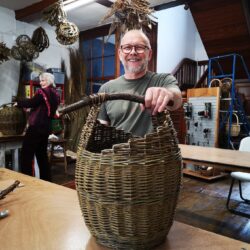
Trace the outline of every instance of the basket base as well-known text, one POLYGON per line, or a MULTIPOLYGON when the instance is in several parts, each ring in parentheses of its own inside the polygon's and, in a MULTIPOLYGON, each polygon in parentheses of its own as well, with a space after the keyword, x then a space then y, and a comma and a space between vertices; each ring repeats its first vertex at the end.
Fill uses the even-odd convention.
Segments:
POLYGON ((136 242, 128 241, 124 242, 115 240, 99 238, 95 237, 96 242, 101 245, 115 250, 139 250, 149 250, 154 248, 164 243, 166 239, 166 235, 162 235, 164 236, 157 237, 157 239, 151 240, 139 241, 139 240, 136 242))

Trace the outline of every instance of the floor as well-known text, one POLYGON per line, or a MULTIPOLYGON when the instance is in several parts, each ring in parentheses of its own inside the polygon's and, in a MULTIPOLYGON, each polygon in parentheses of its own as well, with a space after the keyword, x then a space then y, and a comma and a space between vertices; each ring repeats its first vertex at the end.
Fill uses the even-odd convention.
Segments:
MULTIPOLYGON (((184 177, 183 184, 177 208, 176 219, 181 222, 226 236, 250 243, 250 222, 249 218, 244 217, 232 214, 226 208, 226 202, 229 189, 231 182, 230 176, 228 176, 213 182, 205 182, 204 180, 196 179, 188 177, 184 177)), ((241 200, 238 194, 238 185, 235 185, 234 191, 232 195, 232 206, 234 206, 241 211, 248 212, 250 215, 250 205, 245 205, 240 202, 241 200)), ((250 183, 243 185, 243 193, 250 195, 250 183)))
MULTIPOLYGON (((223 177, 223 178, 212 182, 208 182, 200 179, 184 176, 176 212, 175 220, 197 227, 239 240, 250 243, 250 219, 248 218, 232 214, 226 208, 226 201, 231 180, 229 176, 223 177)), ((74 178, 75 162, 73 161, 68 166, 68 173, 65 174, 63 165, 52 166, 52 181, 55 183, 66 186, 70 188, 75 188, 74 183, 74 178)), ((232 195, 232 205, 236 206, 240 204, 239 209, 242 211, 247 211, 250 215, 250 205, 245 205, 240 203, 240 198, 237 191, 238 185, 235 185, 235 190, 232 195)), ((243 187, 243 193, 248 195, 250 199, 250 184, 245 183, 243 187)))

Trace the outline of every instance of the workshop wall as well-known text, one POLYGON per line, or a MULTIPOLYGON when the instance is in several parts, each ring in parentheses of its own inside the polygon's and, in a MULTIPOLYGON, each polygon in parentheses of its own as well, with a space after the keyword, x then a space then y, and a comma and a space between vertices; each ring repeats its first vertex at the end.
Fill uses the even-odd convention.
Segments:
POLYGON ((153 14, 157 17, 158 27, 158 35, 157 68, 157 72, 171 72, 178 64, 184 58, 188 58, 192 59, 196 61, 203 60, 208 60, 207 54, 202 42, 191 13, 190 10, 185 10, 183 5, 159 11, 153 14))
MULTIPOLYGON (((5 43, 8 48, 11 48, 15 43, 17 37, 22 34, 25 34, 31 37, 35 29, 41 26, 45 29, 47 34, 49 38, 50 44, 49 48, 40 53, 38 58, 32 62, 39 64, 44 68, 60 68, 62 58, 65 62, 68 76, 70 74, 69 61, 68 47, 73 47, 78 48, 78 42, 70 46, 65 46, 58 43, 56 39, 56 35, 53 27, 50 27, 48 24, 39 22, 33 24, 29 24, 24 22, 16 21, 15 16, 15 12, 6 8, 0 7, 0 41, 5 43)), ((0 65, 0 84, 1 88, 0 95, 0 105, 4 103, 10 102, 12 96, 17 94, 17 91, 19 79, 20 65, 20 61, 12 59, 11 60, 4 62, 0 65)))

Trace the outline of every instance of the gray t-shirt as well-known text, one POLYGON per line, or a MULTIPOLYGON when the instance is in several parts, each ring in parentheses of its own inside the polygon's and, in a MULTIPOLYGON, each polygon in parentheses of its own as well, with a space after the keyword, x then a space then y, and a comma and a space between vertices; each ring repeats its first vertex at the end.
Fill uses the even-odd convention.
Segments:
MULTIPOLYGON (((111 126, 113 126, 118 129, 122 129, 127 132, 131 132, 133 135, 142 136, 152 131, 153 127, 149 110, 141 111, 139 104, 134 102, 123 100, 116 100, 114 101, 109 101, 105 102, 102 106, 99 114, 98 119, 104 120, 109 122, 111 126)), ((151 72, 147 72, 144 76, 138 79, 132 80, 125 79, 125 77, 121 76, 102 85, 98 93, 127 93, 135 95, 145 95, 146 91, 149 87, 163 87, 170 88, 174 87, 178 88, 177 84, 177 80, 170 74, 162 74, 151 72)))

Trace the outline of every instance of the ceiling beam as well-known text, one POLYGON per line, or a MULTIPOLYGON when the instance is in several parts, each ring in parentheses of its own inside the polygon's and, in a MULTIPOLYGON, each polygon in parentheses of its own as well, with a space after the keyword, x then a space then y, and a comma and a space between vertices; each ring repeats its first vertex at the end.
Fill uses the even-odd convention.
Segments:
POLYGON ((114 3, 108 0, 95 0, 95 2, 100 4, 108 8, 110 8, 113 4, 114 3))
POLYGON ((185 4, 185 6, 188 2, 188 0, 177 0, 175 1, 171 1, 167 3, 161 4, 153 7, 155 11, 158 11, 174 7, 185 4))
POLYGON ((31 16, 38 15, 36 14, 41 13, 41 11, 50 5, 58 1, 56 0, 43 0, 39 2, 31 5, 22 9, 16 10, 15 12, 16 20, 24 21, 25 20, 31 16))
POLYGON ((247 26, 249 34, 250 36, 250 5, 249 1, 245 0, 242 0, 242 5, 245 16, 247 26))

